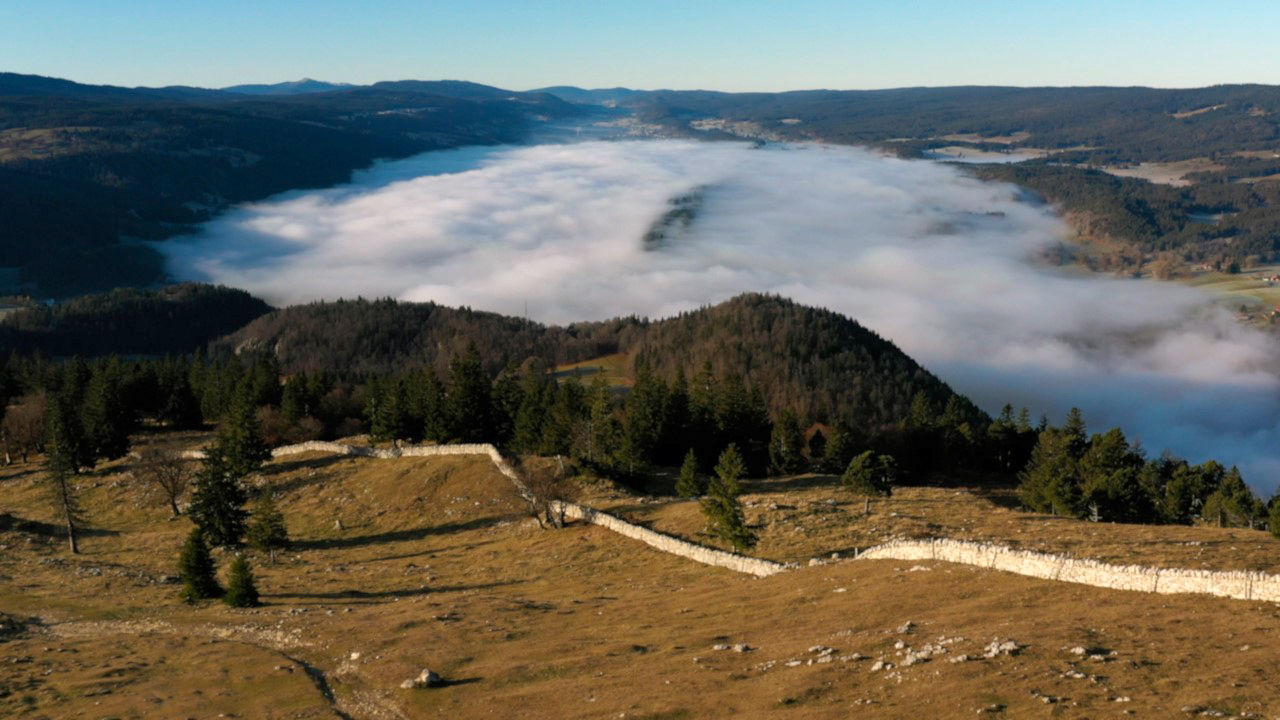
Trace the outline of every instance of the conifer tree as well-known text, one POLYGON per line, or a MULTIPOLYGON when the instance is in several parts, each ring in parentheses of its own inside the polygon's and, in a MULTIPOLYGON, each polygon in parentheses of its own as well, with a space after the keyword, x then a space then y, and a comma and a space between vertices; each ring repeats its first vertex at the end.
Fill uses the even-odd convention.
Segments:
POLYGON ((179 577, 183 584, 182 597, 188 602, 218 597, 223 592, 216 579, 216 567, 203 531, 197 526, 189 534, 181 552, 178 564, 179 577))
POLYGON ((715 474, 708 485, 706 496, 702 500, 702 509, 707 519, 709 532, 728 543, 737 551, 742 551, 755 545, 756 535, 747 527, 738 497, 740 493, 739 479, 745 471, 745 466, 741 455, 735 445, 730 444, 721 455, 715 469, 715 474))
POLYGON ((770 475, 787 475, 799 472, 804 468, 803 455, 804 441, 797 417, 793 410, 784 410, 773 426, 769 445, 770 475))
POLYGON ((274 564, 277 550, 288 549, 289 538, 283 515, 277 507, 272 493, 264 491, 261 495, 251 516, 246 536, 248 544, 256 550, 268 553, 271 563, 274 564))
POLYGON ((386 378, 372 386, 369 396, 369 404, 367 410, 371 438, 376 441, 390 441, 395 447, 399 440, 406 437, 408 426, 407 408, 408 404, 405 396, 404 385, 393 378, 386 378))
POLYGON ((675 489, 678 495, 683 498, 692 498, 701 496, 705 490, 703 483, 699 476, 697 456, 691 447, 687 452, 680 470, 675 489))
POLYGON ((129 436, 134 424, 133 414, 123 394, 122 381, 122 371, 118 359, 112 358, 108 363, 97 365, 86 388, 81 415, 86 440, 95 458, 116 459, 124 456, 130 448, 129 436))
POLYGON ((867 495, 890 496, 893 484, 897 481, 897 465, 892 455, 877 453, 871 449, 858 455, 851 460, 841 479, 841 484, 855 492, 867 495))
POLYGON ((1268 529, 1273 536, 1280 538, 1280 500, 1277 500, 1277 497, 1273 497, 1269 503, 1268 512, 1268 529))
POLYGON ((449 367, 449 380, 445 402, 445 415, 449 438, 466 443, 492 441, 491 434, 492 391, 490 379, 484 372, 476 345, 471 343, 464 354, 454 358, 449 367))
POLYGON ((845 421, 841 421, 836 424, 831 437, 826 444, 821 461, 821 468, 823 472, 834 474, 843 472, 855 455, 861 440, 856 430, 845 421))
POLYGON ((259 595, 251 568, 246 558, 242 556, 237 556, 230 566, 227 587, 223 600, 228 606, 242 608, 259 606, 259 595))
POLYGON ((1079 458, 1074 452, 1077 442, 1077 436, 1056 428, 1049 428, 1042 432, 1026 467, 1019 475, 1020 481, 1018 492, 1021 502, 1033 511, 1078 518, 1084 516, 1085 509, 1079 458))
POLYGON ((243 391, 237 393, 228 414, 218 431, 215 446, 219 453, 226 471, 238 478, 242 478, 258 470, 272 455, 263 439, 255 405, 253 405, 248 395, 243 391))
POLYGON ((207 534, 207 540, 217 546, 229 547, 238 543, 244 533, 247 513, 244 508, 247 496, 241 482, 242 476, 235 474, 220 447, 215 445, 207 450, 203 466, 197 476, 188 515, 207 534))

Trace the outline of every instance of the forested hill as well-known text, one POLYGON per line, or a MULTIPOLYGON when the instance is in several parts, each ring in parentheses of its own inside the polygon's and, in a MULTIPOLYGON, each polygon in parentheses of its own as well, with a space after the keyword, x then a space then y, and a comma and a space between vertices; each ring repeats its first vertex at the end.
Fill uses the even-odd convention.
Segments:
MULTIPOLYGON (((955 395, 951 389, 892 344, 844 316, 774 296, 746 294, 718 305, 655 321, 633 318, 551 327, 497 314, 425 304, 356 300, 296 306, 267 314, 211 346, 212 354, 274 354, 284 373, 323 371, 353 378, 372 373, 397 373, 425 365, 443 377, 450 361, 474 342, 491 377, 509 363, 521 364, 534 357, 547 366, 578 362, 616 353, 627 355, 632 376, 643 366, 670 383, 682 372, 691 383, 708 363, 715 378, 736 377, 762 393, 770 409, 790 408, 804 417, 825 420, 849 419, 867 428, 895 423, 908 414, 914 396, 921 391, 939 408, 955 395)), ((959 398, 966 415, 982 415, 967 399, 959 398)))
MULTIPOLYGON (((794 408, 802 417, 835 418, 850 414, 878 422, 892 422, 907 416, 914 395, 921 391, 940 408, 955 394, 949 387, 890 342, 847 317, 828 310, 809 307, 773 295, 745 294, 723 303, 650 324, 638 341, 626 348, 633 368, 646 367, 670 382, 679 371, 697 370, 708 362, 715 376, 741 375, 750 384, 761 387, 771 408, 794 408)), ((961 396, 966 416, 979 416, 982 412, 961 396)))
MULTIPOLYGON (((1175 90, 1138 87, 950 87, 847 91, 819 90, 773 93, 731 93, 696 91, 655 91, 626 96, 618 100, 635 110, 641 119, 688 133, 691 121, 715 119, 754 124, 755 131, 790 140, 812 140, 856 144, 936 138, 950 135, 1015 136, 1014 144, 1048 148, 1089 147, 1098 161, 1164 161, 1248 150, 1272 149, 1280 133, 1280 87, 1261 85, 1222 85, 1204 88, 1175 90)), ((582 91, 565 97, 583 98, 582 91)))
POLYGON ((272 309, 266 303, 242 290, 188 283, 155 290, 119 289, 103 294, 85 296, 52 306, 36 304, 10 312, 0 320, 0 345, 6 352, 39 353, 48 356, 152 355, 193 353, 204 349, 208 342, 240 327, 272 309))
POLYGON ((0 267, 18 267, 23 290, 45 296, 67 296, 156 281, 163 269, 157 252, 126 239, 164 239, 207 219, 230 204, 260 199, 287 190, 328 186, 348 180, 351 172, 381 158, 396 158, 439 148, 520 141, 540 121, 576 115, 580 109, 555 97, 452 83, 397 83, 388 87, 354 87, 316 94, 256 96, 193 88, 134 89, 84 85, 52 78, 0 73, 0 267))

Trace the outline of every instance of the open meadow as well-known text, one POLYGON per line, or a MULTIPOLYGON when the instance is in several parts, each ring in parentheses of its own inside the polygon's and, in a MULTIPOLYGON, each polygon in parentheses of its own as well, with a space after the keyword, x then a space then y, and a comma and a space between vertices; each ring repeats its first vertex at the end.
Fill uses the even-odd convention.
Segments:
MULTIPOLYGON (((173 582, 178 549, 191 523, 171 518, 161 499, 129 477, 128 460, 107 464, 78 482, 90 526, 79 556, 70 555, 43 494, 36 463, 0 469, 0 603, 7 620, 0 648, 0 716, 20 718, 459 718, 958 717, 986 713, 1008 717, 1183 717, 1201 713, 1272 718, 1280 696, 1271 674, 1280 661, 1280 609, 1268 603, 1106 590, 933 561, 851 560, 852 551, 896 537, 962 537, 1101 559, 1176 567, 1280 571, 1280 543, 1261 531, 1088 524, 1014 511, 1009 492, 905 487, 864 514, 864 502, 822 475, 748 482, 743 499, 763 557, 802 562, 802 567, 760 579, 670 556, 592 525, 540 531, 506 478, 483 456, 374 459, 316 454, 275 459, 255 481, 275 491, 294 544, 275 564, 251 554, 264 606, 236 611, 216 602, 186 605, 173 582), (401 689, 425 667, 443 675, 443 688, 401 689)), ((607 484, 584 487, 583 499, 647 525, 704 542, 696 502, 635 496, 607 484)), ((205 438, 192 434, 142 439, 197 447, 205 438)))

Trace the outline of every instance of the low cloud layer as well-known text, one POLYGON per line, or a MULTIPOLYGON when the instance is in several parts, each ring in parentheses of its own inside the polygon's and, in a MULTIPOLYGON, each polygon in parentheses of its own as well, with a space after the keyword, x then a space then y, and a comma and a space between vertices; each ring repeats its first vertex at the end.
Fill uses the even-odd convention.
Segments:
POLYGON ((1270 494, 1280 477, 1280 386, 1277 376, 1277 342, 1234 323, 1229 313, 1195 290, 1171 284, 1097 277, 1043 266, 1034 260, 1056 246, 1066 229, 1041 207, 1022 201, 1012 186, 981 183, 937 163, 888 159, 858 149, 811 146, 753 149, 742 145, 649 141, 450 151, 378 166, 345 188, 295 194, 230 212, 190 240, 163 244, 173 275, 243 287, 279 305, 356 296, 427 300, 513 314, 559 323, 632 314, 660 317, 726 299, 742 291, 768 291, 845 313, 887 337, 991 412, 1008 401, 1059 420, 1072 404, 1082 407, 1093 431, 1119 424, 1154 455, 1167 448, 1197 463, 1210 457, 1239 465, 1255 488, 1270 494), (675 197, 701 188, 703 199, 689 227, 675 226, 659 250, 646 251, 642 238, 675 197))

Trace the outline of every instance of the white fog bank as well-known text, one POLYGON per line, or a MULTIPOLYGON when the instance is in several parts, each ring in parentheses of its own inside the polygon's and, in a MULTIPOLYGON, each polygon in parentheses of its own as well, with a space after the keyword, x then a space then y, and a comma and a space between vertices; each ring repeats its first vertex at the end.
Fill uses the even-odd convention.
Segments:
POLYGON ((1166 447, 1196 463, 1211 457, 1240 466, 1253 486, 1269 494, 1280 478, 1280 387, 1276 341, 1240 326, 1199 291, 1171 284, 1086 276, 1044 267, 1033 260, 1067 233, 1045 209, 1022 201, 1012 186, 981 183, 938 163, 889 159, 859 149, 804 146, 753 149, 742 144, 648 141, 461 150, 430 154, 379 166, 339 189, 292 194, 236 210, 211 223, 195 238, 161 244, 175 276, 242 287, 278 305, 357 296, 429 301, 519 315, 554 324, 634 314, 655 318, 722 301, 743 291, 771 292, 849 315, 893 341, 990 412, 1007 401, 1059 421, 1069 406, 1080 405, 1093 432, 1119 424, 1154 456, 1166 447), (659 248, 647 250, 642 240, 654 221, 672 209, 671 198, 697 192, 702 198, 691 224, 674 223, 659 248))

